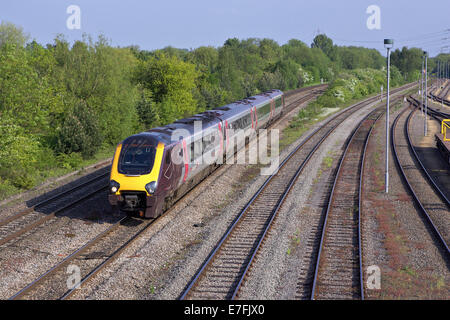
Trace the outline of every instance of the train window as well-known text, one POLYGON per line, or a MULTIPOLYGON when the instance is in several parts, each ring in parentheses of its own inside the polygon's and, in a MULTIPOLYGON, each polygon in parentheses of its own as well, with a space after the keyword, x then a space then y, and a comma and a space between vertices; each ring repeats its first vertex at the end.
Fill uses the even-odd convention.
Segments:
POLYGON ((199 158, 199 156, 200 158, 203 152, 203 144, 202 139, 201 141, 200 139, 195 142, 195 151, 194 149, 195 155, 195 159, 199 158))
POLYGON ((239 119, 235 120, 232 124, 232 126, 235 130, 240 128, 240 120, 242 119, 239 119))
POLYGON ((211 144, 211 135, 207 135, 202 138, 202 146, 205 153, 209 148, 209 147, 211 144))
POLYGON ((195 158, 194 157, 194 143, 191 143, 190 146, 190 162, 193 163, 195 158))
POLYGON ((190 159, 191 163, 193 163, 195 159, 201 157, 203 151, 203 147, 202 140, 198 139, 200 140, 194 141, 196 142, 191 143, 190 148, 190 159))
POLYGON ((268 103, 267 104, 263 106, 258 109, 258 113, 259 117, 262 117, 268 114, 271 110, 270 106, 270 102, 268 103))
POLYGON ((248 114, 243 118, 242 117, 243 126, 241 128, 243 129, 251 125, 251 116, 252 115, 248 114))
POLYGON ((119 157, 118 169, 119 173, 133 175, 139 175, 146 174, 150 173, 153 167, 156 149, 151 141, 144 138, 136 137, 131 137, 125 140, 119 157))
POLYGON ((215 137, 215 133, 212 133, 204 137, 203 138, 203 153, 205 153, 213 149, 214 147, 215 137))
POLYGON ((282 105, 282 101, 281 97, 276 99, 276 103, 275 107, 278 108, 282 105))

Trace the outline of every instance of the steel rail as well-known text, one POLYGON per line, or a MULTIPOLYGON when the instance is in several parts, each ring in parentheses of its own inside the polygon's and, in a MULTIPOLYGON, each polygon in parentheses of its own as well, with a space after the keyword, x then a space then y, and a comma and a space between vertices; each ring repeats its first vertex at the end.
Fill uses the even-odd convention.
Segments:
POLYGON ((131 218, 126 215, 113 224, 94 238, 90 240, 80 248, 76 250, 54 266, 35 280, 25 287, 9 298, 9 300, 15 300, 21 298, 30 292, 34 289, 41 283, 70 262, 72 261, 88 249, 90 248, 110 233, 118 228, 121 224, 131 218))
MULTIPOLYGON (((450 114, 445 113, 434 109, 428 106, 427 111, 428 114, 434 119, 440 123, 444 119, 448 119, 450 118, 450 114)), ((417 108, 420 108, 421 103, 416 99, 414 97, 410 96, 407 100, 411 103, 417 108)))
MULTIPOLYGON (((199 280, 203 273, 212 261, 224 243, 240 221, 244 215, 250 207, 255 201, 270 182, 275 175, 275 173, 267 178, 263 184, 252 197, 246 205, 240 212, 236 218, 235 218, 230 226, 209 255, 206 260, 202 265, 192 280, 182 294, 179 299, 181 300, 185 300, 199 280)), ((324 127, 331 122, 335 118, 333 118, 312 133, 289 154, 283 161, 279 166, 277 172, 286 164, 295 153, 309 141, 324 127)), ((235 291, 232 295, 235 296, 235 291)), ((239 283, 242 283, 241 279, 239 283)), ((328 132, 331 133, 331 130, 328 132)), ((315 148, 314 151, 318 148, 315 148)), ((248 267, 245 269, 248 270, 248 267)), ((252 256, 254 257, 254 253, 252 256)))
POLYGON ((450 255, 449 247, 437 228, 432 219, 425 208, 415 192, 407 177, 405 172, 400 162, 395 141, 395 129, 400 118, 409 108, 404 108, 396 118, 391 128, 391 144, 394 152, 393 153, 397 167, 399 170, 403 179, 406 184, 412 195, 414 200, 419 207, 424 216, 428 222, 432 230, 435 235, 439 240, 443 247, 445 248, 447 255, 450 255))
MULTIPOLYGON (((380 112, 381 108, 377 108, 364 117, 353 131, 346 145, 346 147, 340 159, 336 175, 334 180, 332 189, 328 200, 328 204, 322 229, 318 255, 316 260, 314 277, 311 294, 311 299, 314 299, 316 293, 319 276, 319 268, 325 241, 325 236, 327 228, 327 224, 330 214, 332 211, 332 205, 335 193, 336 187, 341 175, 341 170, 346 159, 347 153, 354 139, 364 123, 366 121, 377 112, 380 112)), ((361 169, 359 177, 359 192, 358 201, 359 205, 358 210, 358 231, 359 271, 361 297, 364 298, 363 290, 362 275, 361 241, 360 215, 361 207, 361 195, 360 193, 362 181, 363 167, 367 142, 373 127, 383 113, 382 111, 374 121, 365 138, 363 151, 363 155, 360 161, 360 167, 361 169)))
MULTIPOLYGON (((362 227, 361 223, 362 219, 362 206, 364 187, 365 160, 366 160, 367 149, 376 121, 371 127, 368 133, 367 138, 364 145, 362 158, 361 163, 361 169, 359 186, 358 203, 359 210, 358 211, 358 233, 359 253, 360 275, 360 284, 361 300, 365 300, 364 291, 363 268, 363 255, 362 248, 363 250, 362 241, 362 227)), ((383 113, 379 116, 381 117, 383 113)))
POLYGON ((96 276, 98 273, 117 258, 119 257, 121 253, 143 234, 143 232, 147 230, 157 219, 152 220, 147 220, 145 225, 129 239, 124 243, 109 256, 88 273, 85 277, 83 277, 77 286, 70 289, 59 299, 61 300, 65 300, 72 296, 76 292, 78 285, 80 287, 96 276))
POLYGON ((90 179, 87 181, 68 190, 64 191, 49 198, 41 201, 31 207, 25 209, 9 217, 0 220, 0 227, 5 225, 29 213, 31 213, 40 207, 47 205, 54 201, 63 197, 94 182, 108 176, 109 172, 105 173, 90 179))
MULTIPOLYGON (((448 106, 450 106, 450 101, 444 98, 445 97, 440 97, 430 92, 429 97, 430 98, 436 101, 440 101, 444 104, 448 106)), ((447 89, 447 94, 449 90, 450 89, 447 89)), ((450 85, 447 86, 450 88, 450 85)))
POLYGON ((409 128, 412 116, 417 110, 415 108, 409 115, 406 122, 406 133, 408 144, 414 155, 417 161, 430 182, 443 201, 444 201, 449 209, 450 209, 450 201, 446 196, 439 186, 436 183, 423 163, 420 159, 418 155, 412 142, 409 128))
POLYGON ((102 191, 106 190, 109 186, 101 186, 93 191, 84 195, 84 196, 78 198, 58 209, 33 222, 29 224, 23 228, 16 231, 1 239, 0 240, 0 246, 12 240, 44 223, 49 220, 53 218, 58 214, 72 207, 89 198, 102 191))

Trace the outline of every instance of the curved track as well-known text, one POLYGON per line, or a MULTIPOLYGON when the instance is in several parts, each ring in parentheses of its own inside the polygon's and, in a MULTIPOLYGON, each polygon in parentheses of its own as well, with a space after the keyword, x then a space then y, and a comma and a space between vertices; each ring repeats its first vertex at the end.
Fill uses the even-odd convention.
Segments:
POLYGON ((450 101, 446 99, 450 91, 450 82, 449 82, 446 87, 444 87, 439 95, 436 95, 431 92, 429 96, 432 99, 436 101, 439 101, 448 106, 450 106, 450 101))
POLYGON ((448 246, 448 242, 450 235, 448 215, 449 211, 448 201, 445 200, 436 188, 430 184, 431 178, 426 171, 418 158, 408 136, 408 129, 410 118, 415 110, 411 110, 408 116, 406 112, 410 108, 405 108, 396 118, 391 128, 391 143, 394 151, 393 155, 402 177, 429 226, 430 229, 436 238, 438 243, 442 248, 447 256, 450 254, 448 246))

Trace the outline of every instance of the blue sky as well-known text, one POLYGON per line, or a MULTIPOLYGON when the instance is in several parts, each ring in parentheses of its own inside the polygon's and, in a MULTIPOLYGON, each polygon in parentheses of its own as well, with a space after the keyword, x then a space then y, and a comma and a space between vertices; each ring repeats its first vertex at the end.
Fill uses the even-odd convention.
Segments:
MULTIPOLYGON (((408 0, 282 0, 229 0, 225 1, 211 0, 166 0, 162 1, 140 0, 9 0, 0 2, 0 21, 7 21, 22 26, 31 37, 41 43, 52 43, 57 33, 63 33, 69 41, 81 39, 83 32, 92 35, 104 34, 114 46, 138 45, 143 49, 151 50, 165 47, 169 45, 180 48, 196 48, 203 45, 221 46, 227 38, 235 37, 242 39, 252 37, 273 39, 281 45, 293 38, 300 39, 309 45, 317 32, 325 33, 340 45, 359 45, 378 49, 383 52, 383 38, 395 38, 395 49, 404 45, 422 47, 430 52, 432 56, 440 52, 442 44, 440 40, 446 37, 450 38, 450 32, 444 33, 450 26, 448 16, 450 12, 450 0, 430 0, 426 1, 408 0), (365 11, 369 5, 378 5, 381 10, 381 30, 369 30, 365 24, 369 16, 365 11), (65 12, 70 5, 78 5, 81 10, 81 30, 69 30, 66 26, 66 21, 70 15, 65 12), (422 5, 427 4, 427 10, 422 5)), ((450 45, 450 39, 445 39, 445 44, 450 45)))

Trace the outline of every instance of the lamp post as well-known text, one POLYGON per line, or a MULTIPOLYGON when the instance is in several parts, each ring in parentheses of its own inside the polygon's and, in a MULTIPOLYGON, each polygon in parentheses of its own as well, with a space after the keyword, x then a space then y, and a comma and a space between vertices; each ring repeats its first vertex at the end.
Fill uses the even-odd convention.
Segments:
POLYGON ((389 189, 389 126, 390 128, 389 121, 389 104, 390 96, 389 98, 390 92, 389 94, 390 88, 390 51, 394 43, 393 39, 384 39, 384 45, 387 50, 387 92, 386 115, 386 136, 385 167, 385 193, 388 193, 389 189))

